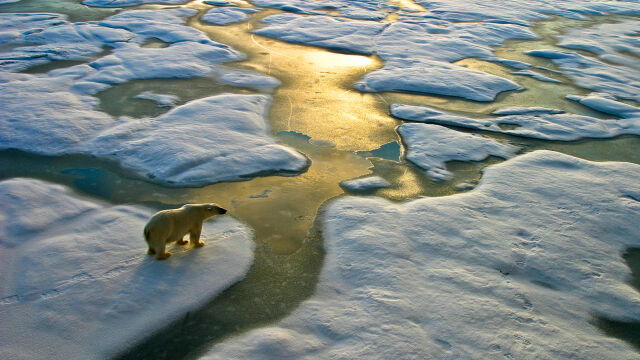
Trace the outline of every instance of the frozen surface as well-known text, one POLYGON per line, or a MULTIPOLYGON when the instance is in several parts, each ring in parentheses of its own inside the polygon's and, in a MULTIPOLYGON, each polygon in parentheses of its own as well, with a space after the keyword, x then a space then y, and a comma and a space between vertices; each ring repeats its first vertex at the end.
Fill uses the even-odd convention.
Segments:
POLYGON ((227 287, 243 278, 253 260, 253 233, 248 227, 226 215, 204 223, 203 234, 207 245, 199 249, 175 246, 172 257, 165 261, 158 261, 145 254, 147 247, 142 237, 143 227, 153 212, 141 207, 108 205, 77 196, 64 187, 36 180, 17 178, 0 182, 0 198, 3 206, 0 210, 0 323, 0 359, 105 359, 111 357, 217 295, 227 287))
POLYGON ((356 192, 363 192, 391 186, 389 182, 383 178, 379 176, 370 176, 361 178, 344 181, 340 183, 340 186, 345 189, 356 192))
POLYGON ((143 99, 150 100, 155 102, 161 106, 170 107, 174 106, 179 99, 177 96, 169 94, 158 94, 150 91, 146 91, 137 95, 135 98, 139 99, 143 99))
POLYGON ((0 149, 17 149, 47 155, 58 155, 77 151, 79 145, 90 138, 99 131, 114 125, 116 121, 108 115, 94 109, 98 99, 89 96, 72 93, 68 89, 73 83, 73 76, 47 77, 40 77, 29 75, 0 72, 0 129, 0 149))
POLYGON ((133 6, 145 4, 149 3, 158 4, 181 4, 186 3, 190 0, 83 0, 83 4, 91 6, 108 7, 120 7, 133 6))
POLYGON ((562 69, 564 74, 568 76, 581 87, 601 92, 606 92, 621 98, 640 101, 640 71, 626 66, 608 63, 592 57, 584 56, 574 52, 542 49, 544 50, 534 50, 525 52, 526 54, 550 59, 562 69))
POLYGON ((388 15, 382 10, 386 10, 392 7, 381 1, 357 1, 335 0, 314 1, 302 0, 252 0, 251 2, 257 6, 275 8, 291 12, 313 15, 318 14, 330 14, 332 10, 336 12, 341 16, 356 19, 379 20, 383 19, 388 15))
POLYGON ((379 34, 387 25, 374 21, 361 21, 321 16, 305 16, 285 13, 269 16, 262 21, 270 26, 268 26, 255 31, 256 34, 277 38, 288 42, 312 45, 338 50, 347 51, 356 53, 369 54, 373 52, 375 34, 379 34))
POLYGON ((592 93, 586 96, 570 95, 566 98, 580 103, 583 105, 604 113, 611 114, 624 118, 640 118, 640 108, 617 101, 614 97, 608 94, 600 93, 592 93))
POLYGON ((405 157, 413 163, 426 170, 428 175, 435 179, 442 180, 450 179, 452 175, 445 167, 445 163, 449 161, 481 161, 491 155, 509 159, 516 154, 518 147, 508 144, 499 142, 479 135, 460 132, 439 125, 411 123, 401 125, 398 130, 408 148, 405 157))
POLYGON ((202 21, 218 25, 226 25, 230 24, 244 21, 250 18, 251 14, 259 11, 258 9, 250 8, 228 7, 223 7, 221 8, 214 8, 207 11, 201 18, 202 21))
POLYGON ((582 115, 559 113, 525 113, 521 115, 509 115, 485 118, 473 118, 454 114, 428 107, 397 104, 391 104, 391 114, 401 119, 442 125, 464 127, 478 130, 498 132, 508 134, 542 139, 567 141, 585 138, 608 138, 626 134, 640 135, 640 117, 634 115, 624 119, 601 119, 582 115))
POLYGON ((279 324, 251 331, 217 345, 202 359, 396 359, 453 359, 542 358, 633 359, 639 355, 626 343, 603 334, 590 323, 594 314, 630 321, 640 321, 640 294, 626 283, 631 275, 620 255, 627 247, 640 246, 640 201, 640 166, 627 163, 591 163, 554 152, 537 151, 489 168, 477 189, 463 194, 437 198, 424 198, 404 203, 395 203, 379 198, 346 197, 335 201, 328 207, 324 220, 326 258, 315 294, 279 324))
POLYGON ((640 54, 640 21, 627 19, 616 23, 607 23, 598 25, 590 28, 570 29, 563 35, 558 36, 559 43, 557 45, 566 48, 584 50, 591 52, 595 54, 602 59, 622 65, 627 65, 633 67, 637 70, 640 70, 640 63, 637 58, 640 54))
POLYGON ((185 185, 199 185, 239 179, 264 173, 281 172, 299 172, 306 169, 309 161, 302 155, 287 147, 277 144, 270 134, 270 128, 266 120, 271 98, 264 95, 248 95, 222 94, 193 101, 178 107, 155 119, 130 120, 122 119, 119 125, 104 131, 84 145, 83 151, 96 156, 117 160, 124 166, 161 182, 185 185))
POLYGON ((422 61, 410 59, 401 59, 387 62, 383 68, 367 74, 355 85, 356 89, 366 92, 395 91, 406 91, 460 97, 471 100, 488 102, 493 101, 500 92, 519 89, 519 85, 509 80, 490 74, 438 61, 422 61))
POLYGON ((562 82, 558 80, 541 74, 537 72, 530 70, 521 70, 519 71, 513 72, 511 73, 515 75, 528 76, 540 81, 547 82, 559 83, 562 82))

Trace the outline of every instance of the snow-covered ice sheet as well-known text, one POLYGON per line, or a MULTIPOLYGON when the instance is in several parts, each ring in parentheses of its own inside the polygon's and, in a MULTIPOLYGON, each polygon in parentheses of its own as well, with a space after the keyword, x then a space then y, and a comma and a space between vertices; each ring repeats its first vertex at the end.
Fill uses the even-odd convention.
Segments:
POLYGON ((361 1, 329 0, 319 1, 297 0, 253 0, 250 2, 257 6, 275 8, 291 12, 312 15, 323 14, 327 15, 334 11, 341 16, 354 19, 379 20, 384 19, 387 15, 386 9, 394 8, 383 1, 361 1))
POLYGON ((615 97, 605 93, 592 93, 586 96, 570 95, 566 97, 567 99, 578 102, 583 105, 601 112, 618 116, 622 118, 640 118, 640 108, 617 101, 615 97))
POLYGON ((445 163, 449 161, 481 161, 491 155, 505 158, 509 158, 515 155, 519 148, 509 144, 496 141, 479 135, 465 133, 447 128, 439 125, 411 123, 400 125, 398 131, 407 147, 405 155, 406 159, 426 170, 428 175, 437 180, 447 180, 453 176, 445 167, 445 163))
POLYGON ((99 157, 117 160, 124 166, 161 182, 185 185, 201 185, 223 181, 236 180, 265 173, 293 173, 305 170, 309 164, 307 158, 294 150, 276 143, 270 135, 270 128, 266 118, 270 104, 270 97, 265 95, 248 95, 224 94, 191 101, 154 119, 128 120, 122 119, 119 125, 105 130, 83 145, 82 151, 99 157))
POLYGON ((557 36, 559 41, 557 45, 566 48, 584 50, 591 52, 595 54, 602 59, 608 61, 621 65, 625 65, 640 69, 640 63, 637 59, 640 54, 640 20, 635 20, 626 19, 616 23, 607 23, 588 28, 570 29, 564 34, 557 36))
POLYGON ((366 177, 349 180, 344 181, 340 183, 340 186, 345 189, 355 192, 363 192, 375 190, 381 188, 385 188, 391 186, 391 183, 379 176, 368 176, 366 177))
POLYGON ((537 151, 488 168, 478 188, 464 194, 396 203, 380 198, 344 197, 329 204, 323 221, 326 257, 315 294, 280 323, 239 335, 215 346, 203 359, 332 359, 487 359, 506 358, 575 359, 631 359, 639 356, 630 345, 604 334, 592 324, 592 316, 597 315, 628 321, 640 321, 640 294, 627 283, 631 273, 620 255, 627 247, 640 246, 640 166, 628 163, 593 163, 550 151, 537 151))
POLYGON ((198 249, 170 245, 173 256, 165 261, 158 261, 146 254, 147 246, 142 237, 143 226, 154 211, 140 207, 109 205, 78 196, 62 186, 31 179, 16 178, 0 182, 0 270, 0 359, 103 359, 110 358, 204 303, 244 277, 253 260, 253 231, 230 216, 221 216, 205 222, 202 235, 207 245, 198 249))
POLYGON ((640 101, 640 71, 623 65, 616 65, 608 63, 592 57, 586 56, 570 51, 562 51, 546 49, 526 51, 528 55, 546 58, 550 59, 563 70, 563 73, 572 79, 579 86, 596 91, 609 93, 620 98, 640 101))
POLYGON ((176 5, 186 3, 190 0, 83 0, 83 4, 91 6, 102 7, 124 7, 133 6, 151 3, 154 4, 163 4, 176 5))
POLYGON ((289 42, 306 44, 344 51, 366 54, 372 53, 374 46, 374 37, 388 25, 374 21, 361 21, 323 16, 305 16, 285 13, 269 16, 262 20, 268 26, 255 30, 256 34, 277 38, 289 42))
POLYGON ((569 141, 584 138, 609 138, 625 134, 640 135, 640 117, 634 115, 624 119, 601 119, 593 117, 573 114, 541 112, 537 111, 529 113, 482 118, 475 118, 457 115, 429 107, 395 104, 391 104, 391 115, 406 120, 467 128, 549 140, 569 141))
POLYGON ((116 124, 116 120, 104 113, 95 110, 98 100, 93 97, 70 92, 69 88, 73 83, 73 77, 69 76, 51 77, 40 77, 29 75, 0 72, 0 129, 0 149, 16 149, 48 155, 57 155, 74 152, 78 145, 94 136, 99 131, 116 124))
POLYGON ((354 85, 356 89, 365 92, 396 91, 407 91, 465 98, 470 100, 487 102, 493 101, 500 92, 519 89, 519 85, 512 81, 490 74, 439 61, 422 61, 410 59, 400 59, 387 62, 383 68, 367 74, 354 85))
POLYGON ((214 8, 209 10, 201 17, 201 21, 218 25, 226 25, 230 24, 244 21, 250 18, 251 14, 259 11, 258 9, 252 8, 226 7, 220 8, 214 8))

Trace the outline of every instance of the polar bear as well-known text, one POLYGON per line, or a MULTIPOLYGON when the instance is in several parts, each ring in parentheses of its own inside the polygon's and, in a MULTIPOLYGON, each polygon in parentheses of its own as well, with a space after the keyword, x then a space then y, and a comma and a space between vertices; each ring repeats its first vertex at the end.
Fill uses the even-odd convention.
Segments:
POLYGON ((174 242, 180 245, 184 245, 188 242, 182 238, 189 232, 191 244, 195 247, 201 247, 205 243, 199 240, 202 229, 203 220, 216 215, 224 214, 228 211, 215 204, 209 203, 207 204, 187 204, 177 209, 159 211, 151 217, 144 229, 144 237, 149 247, 148 252, 149 255, 157 254, 157 260, 164 260, 171 256, 171 253, 165 251, 166 244, 174 242))

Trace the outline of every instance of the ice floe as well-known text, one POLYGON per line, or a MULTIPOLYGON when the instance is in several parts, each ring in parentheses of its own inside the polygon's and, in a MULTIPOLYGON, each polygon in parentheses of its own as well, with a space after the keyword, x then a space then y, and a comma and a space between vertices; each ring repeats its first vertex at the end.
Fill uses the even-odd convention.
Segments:
POLYGON ((540 81, 546 82, 559 83, 562 81, 546 76, 534 71, 526 69, 527 70, 521 70, 511 73, 514 75, 528 76, 540 81))
POLYGON ((398 131, 407 147, 405 157, 413 163, 426 170, 428 175, 437 180, 448 180, 453 176, 445 167, 445 163, 449 161, 481 161, 491 155, 505 158, 509 158, 515 155, 519 148, 509 144, 499 142, 479 135, 460 132, 439 125, 410 123, 401 125, 398 131))
POLYGON ((517 83, 491 74, 462 67, 444 62, 436 61, 405 59, 388 61, 383 68, 367 74, 355 84, 355 88, 364 92, 395 91, 406 91, 460 97, 471 100, 488 102, 493 101, 500 92, 519 89, 520 87, 517 83))
POLYGON ((247 226, 226 215, 204 223, 202 235, 207 245, 198 249, 177 246, 169 248, 174 254, 168 261, 157 261, 146 254, 147 246, 142 237, 143 226, 154 211, 140 207, 102 203, 78 196, 62 186, 31 179, 16 178, 0 182, 0 198, 3 205, 0 212, 0 357, 4 359, 105 359, 110 358, 208 301, 245 275, 253 260, 253 232, 247 226))
POLYGON ((370 191, 391 186, 391 183, 379 176, 367 176, 367 177, 349 180, 341 182, 340 185, 341 187, 350 191, 357 192, 363 192, 370 191))
POLYGON ((0 72, 0 129, 0 149, 15 149, 47 155, 60 155, 74 152, 81 143, 88 140, 98 132, 115 124, 116 120, 104 113, 95 110, 98 100, 94 97, 73 93, 68 90, 74 84, 74 76, 45 77, 0 72))
POLYGON ((252 0, 251 2, 257 6, 275 8, 290 12, 312 15, 322 14, 325 15, 336 15, 354 19, 379 20, 384 19, 387 15, 386 10, 393 7, 381 1, 356 1, 334 0, 317 1, 297 0, 252 0))
POLYGON ((624 118, 640 118, 640 108, 617 101, 614 97, 608 94, 598 93, 592 93, 586 96, 570 95, 566 97, 567 99, 578 102, 583 105, 601 112, 618 116, 624 118))
POLYGON ((601 119, 593 117, 573 114, 542 112, 544 113, 525 113, 521 115, 508 115, 485 118, 475 118, 452 114, 434 108, 399 104, 391 104, 391 114, 401 119, 442 125, 464 127, 478 130, 498 132, 508 134, 550 140, 560 140, 564 141, 577 140, 583 138, 608 138, 626 134, 640 135, 640 117, 632 117, 621 119, 601 119))
POLYGON ((290 148, 277 144, 271 136, 270 128, 266 119, 270 105, 270 97, 265 95, 246 95, 224 94, 196 100, 175 108, 155 119, 127 120, 121 119, 118 125, 101 132, 82 146, 82 151, 99 157, 112 159, 141 174, 161 182, 192 186, 240 179, 265 173, 296 173, 304 170, 309 166, 307 158, 290 148))
POLYGON ((220 8, 214 8, 207 11, 201 18, 202 21, 213 24, 218 25, 226 25, 230 24, 244 21, 250 18, 251 14, 260 11, 260 10, 253 8, 225 7, 220 8))
POLYGON ((277 38, 288 42, 312 45, 338 50, 366 54, 373 53, 375 35, 379 34, 387 25, 373 21, 361 21, 321 16, 305 16, 285 13, 269 16, 262 20, 268 26, 255 30, 256 34, 277 38))
POLYGON ((621 98, 640 101, 640 72, 625 66, 606 63, 598 59, 578 54, 574 52, 553 50, 548 49, 525 51, 528 55, 546 58, 550 59, 562 69, 565 75, 569 76, 578 86, 600 92, 606 92, 621 98))
POLYGON ((488 168, 479 186, 464 194, 396 203, 380 198, 347 197, 338 199, 327 207, 323 220, 326 256, 315 294, 280 323, 247 332, 217 345, 202 359, 306 359, 329 358, 354 359, 406 359, 585 358, 637 359, 637 351, 622 341, 605 335, 592 324, 594 315, 629 321, 640 321, 640 294, 627 283, 631 273, 619 255, 628 247, 640 247, 640 166, 628 163, 594 163, 548 151, 537 151, 488 168))
POLYGON ((83 0, 83 4, 91 6, 102 7, 124 7, 140 5, 152 3, 157 4, 166 4, 173 5, 182 4, 187 2, 190 0, 83 0))

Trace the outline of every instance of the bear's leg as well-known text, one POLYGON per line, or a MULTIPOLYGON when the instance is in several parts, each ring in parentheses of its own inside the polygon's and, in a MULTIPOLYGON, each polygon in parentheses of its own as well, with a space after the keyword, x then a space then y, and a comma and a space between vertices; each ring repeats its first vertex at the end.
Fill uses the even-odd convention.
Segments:
POLYGON ((205 243, 204 242, 199 240, 201 233, 202 228, 202 224, 201 223, 190 230, 190 240, 193 246, 196 247, 201 247, 205 245, 205 243))
POLYGON ((150 255, 155 255, 156 253, 155 249, 151 247, 149 247, 147 254, 150 255))
POLYGON ((188 243, 189 242, 182 237, 180 238, 175 242, 179 245, 184 245, 188 243))
POLYGON ((164 260, 168 258, 172 255, 171 253, 165 250, 165 244, 163 243, 162 245, 158 246, 158 250, 157 257, 158 260, 164 260))

